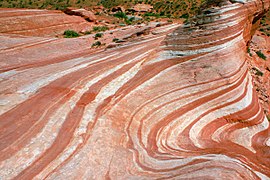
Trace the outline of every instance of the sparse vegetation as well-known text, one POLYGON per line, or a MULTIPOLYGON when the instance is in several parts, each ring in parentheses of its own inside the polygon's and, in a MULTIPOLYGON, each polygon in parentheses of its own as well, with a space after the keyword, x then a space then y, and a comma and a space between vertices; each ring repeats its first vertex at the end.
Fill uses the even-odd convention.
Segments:
MULTIPOLYGON (((19 8, 29 8, 50 9, 63 10, 68 7, 74 7, 79 8, 90 7, 99 5, 103 5, 105 8, 110 9, 113 7, 120 5, 126 9, 130 8, 135 5, 141 3, 148 4, 153 6, 153 11, 146 15, 147 16, 161 17, 178 18, 183 15, 186 16, 186 15, 190 16, 195 14, 199 9, 202 3, 207 0, 191 0, 173 1, 169 0, 165 1, 161 0, 106 0, 49 0, 34 0, 36 1, 30 0, 0 0, 0 7, 19 8)), ((125 19, 125 13, 123 12, 115 15, 120 18, 125 19)), ((99 15, 98 11, 95 15, 99 15)))
POLYGON ((127 15, 123 12, 117 12, 113 15, 116 17, 122 19, 128 19, 127 15))
POLYGON ((65 38, 72 38, 79 37, 79 35, 76 31, 72 30, 68 30, 64 31, 64 34, 63 34, 65 38))
POLYGON ((189 18, 189 14, 187 13, 184 14, 179 17, 181 18, 188 19, 189 18))
POLYGON ((247 52, 252 58, 252 55, 249 47, 248 47, 247 52))
POLYGON ((95 34, 94 38, 97 39, 102 37, 103 35, 103 33, 98 33, 96 34, 95 34))
POLYGON ((118 25, 123 27, 127 25, 123 23, 122 23, 121 23, 118 25))
POLYGON ((110 29, 106 26, 94 26, 93 29, 94 32, 102 32, 105 31, 110 29))
POLYGON ((263 33, 262 34, 266 35, 266 36, 270 37, 270 27, 269 23, 270 19, 270 11, 268 11, 268 13, 263 16, 260 22, 260 27, 259 31, 263 33))
POLYGON ((158 18, 160 17, 160 14, 156 13, 148 12, 144 14, 145 17, 150 16, 158 18))
POLYGON ((263 72, 262 72, 258 70, 256 72, 257 77, 258 76, 263 76, 263 72))
POLYGON ((114 16, 120 19, 124 20, 125 24, 124 23, 120 23, 119 26, 131 25, 135 19, 135 17, 130 17, 130 18, 123 12, 118 12, 114 14, 114 16))
POLYGON ((263 72, 256 68, 252 68, 254 71, 255 69, 255 75, 259 76, 263 76, 264 73, 263 72))
POLYGON ((118 38, 115 38, 111 41, 116 42, 120 41, 119 40, 118 38))
MULTIPOLYGON (((116 12, 114 15, 114 17, 116 17, 120 19, 124 20, 125 24, 124 27, 127 23, 127 25, 131 25, 133 22, 135 18, 134 17, 130 17, 130 18, 125 14, 127 13, 121 12, 116 12)), ((118 24, 121 26, 123 25, 118 24)), ((121 24, 123 24, 122 22, 121 24)))
POLYGON ((100 41, 97 41, 93 43, 92 46, 93 47, 98 47, 102 45, 100 41))
POLYGON ((131 25, 132 23, 132 21, 131 21, 127 19, 126 18, 125 22, 127 25, 131 25))
POLYGON ((87 31, 83 34, 88 35, 93 33, 91 31, 87 31))
POLYGON ((257 51, 256 53, 261 59, 266 60, 267 57, 260 51, 257 51))

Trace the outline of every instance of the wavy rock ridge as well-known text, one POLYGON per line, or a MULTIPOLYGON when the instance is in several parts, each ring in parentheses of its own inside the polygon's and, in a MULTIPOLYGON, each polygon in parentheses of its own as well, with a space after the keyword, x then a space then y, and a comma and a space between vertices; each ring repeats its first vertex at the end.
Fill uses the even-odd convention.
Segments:
POLYGON ((240 3, 234 3, 215 8, 196 18, 197 23, 178 28, 167 36, 163 32, 139 42, 134 42, 118 48, 96 53, 82 53, 75 57, 63 57, 58 62, 14 69, 2 69, 1 80, 1 99, 0 134, 0 175, 5 179, 45 179, 190 179, 270 179, 270 131, 269 124, 258 101, 246 63, 246 45, 250 39, 253 26, 259 18, 269 7, 270 0, 259 1, 254 0, 240 3))

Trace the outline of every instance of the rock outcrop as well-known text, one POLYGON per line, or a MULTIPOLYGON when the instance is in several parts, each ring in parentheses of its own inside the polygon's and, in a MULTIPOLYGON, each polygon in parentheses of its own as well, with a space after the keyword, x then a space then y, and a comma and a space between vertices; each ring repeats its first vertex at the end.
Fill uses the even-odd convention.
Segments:
MULTIPOLYGON (((220 7, 214 7, 214 11, 197 16, 196 23, 180 27, 166 36, 166 26, 155 35, 149 35, 139 42, 132 42, 124 46, 97 52, 84 51, 67 56, 61 56, 60 44, 56 50, 60 53, 58 58, 31 66, 37 59, 45 58, 41 51, 33 50, 23 54, 14 61, 18 68, 8 69, 2 68, 1 78, 0 125, 0 176, 4 179, 67 179, 239 179, 270 179, 270 130, 269 123, 258 100, 246 62, 246 49, 251 37, 252 26, 269 7, 270 0, 251 0, 243 3, 234 2, 220 7), (27 55, 35 57, 22 67, 20 65, 27 55)), ((1 53, 8 53, 9 57, 13 57, 19 40, 14 39, 1 44, 1 53)), ((13 58, 5 58, 2 64, 8 63, 13 58)))
POLYGON ((84 9, 81 8, 81 9, 69 7, 65 9, 64 12, 69 15, 72 15, 79 16, 90 22, 95 22, 97 19, 94 13, 88 10, 84 9))
POLYGON ((135 6, 129 9, 129 11, 140 12, 149 12, 153 10, 153 6, 146 4, 136 4, 135 6))
POLYGON ((93 12, 98 13, 100 13, 104 11, 104 7, 102 6, 94 6, 93 8, 92 6, 93 12))
POLYGON ((250 44, 248 56, 247 61, 248 59, 249 68, 253 77, 254 82, 254 86, 259 96, 259 99, 262 105, 262 106, 266 113, 269 117, 270 119, 270 38, 258 31, 257 31, 253 37, 250 44), (256 53, 257 52, 261 52, 265 55, 266 59, 265 60, 259 57, 256 53))
POLYGON ((30 36, 47 36, 49 37, 61 34, 66 30, 71 29, 79 32, 84 30, 91 29, 93 25, 86 21, 82 17, 76 16, 70 16, 60 11, 39 10, 37 9, 8 9, 0 8, 0 33, 12 34, 16 34, 30 36))

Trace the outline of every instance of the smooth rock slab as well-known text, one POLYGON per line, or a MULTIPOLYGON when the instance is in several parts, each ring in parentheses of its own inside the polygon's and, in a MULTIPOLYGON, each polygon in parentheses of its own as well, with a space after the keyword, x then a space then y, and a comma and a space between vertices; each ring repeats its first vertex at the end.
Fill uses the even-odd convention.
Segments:
MULTIPOLYGON (((247 69, 246 56, 246 45, 249 40, 253 17, 269 8, 270 0, 254 1, 243 4, 236 3, 221 7, 218 14, 220 18, 210 23, 188 27, 179 27, 172 34, 169 29, 163 33, 145 36, 143 40, 132 42, 116 48, 90 53, 84 50, 78 57, 66 56, 57 61, 47 60, 41 65, 30 67, 31 60, 21 69, 19 55, 10 74, 10 69, 3 67, 2 72, 6 78, 1 81, 1 102, 12 102, 9 106, 4 103, 0 118, 0 176, 5 179, 159 179, 270 179, 270 151, 269 142, 270 132, 269 123, 258 101, 258 97, 253 87, 252 78, 247 69)), ((39 52, 33 48, 33 55, 38 56, 39 52)), ((166 28, 156 32, 164 32, 166 28)), ((3 62, 12 60, 7 58, 3 62)), ((44 58, 42 53, 39 58, 44 58)))

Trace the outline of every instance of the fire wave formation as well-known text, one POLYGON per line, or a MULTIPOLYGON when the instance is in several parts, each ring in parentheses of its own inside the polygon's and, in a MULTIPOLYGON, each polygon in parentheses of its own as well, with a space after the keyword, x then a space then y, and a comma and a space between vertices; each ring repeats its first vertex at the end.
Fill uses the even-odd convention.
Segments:
POLYGON ((63 49, 64 40, 31 37, 27 38, 11 37, 5 38, 1 36, 2 41, 6 47, 1 50, 0 112, 0 179, 176 179, 270 179, 270 132, 269 123, 258 101, 246 63, 246 48, 252 34, 252 30, 262 15, 269 8, 270 0, 243 0, 238 2, 228 2, 222 6, 205 10, 190 23, 179 27, 171 33, 160 33, 150 36, 139 42, 131 42, 123 46, 96 52, 85 49, 66 55, 63 49), (57 55, 44 53, 53 50, 57 55))

